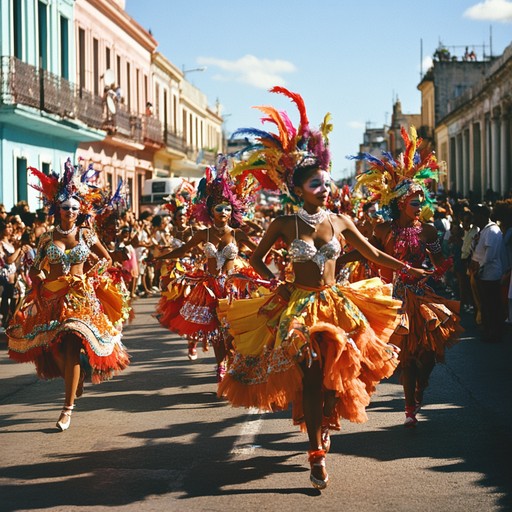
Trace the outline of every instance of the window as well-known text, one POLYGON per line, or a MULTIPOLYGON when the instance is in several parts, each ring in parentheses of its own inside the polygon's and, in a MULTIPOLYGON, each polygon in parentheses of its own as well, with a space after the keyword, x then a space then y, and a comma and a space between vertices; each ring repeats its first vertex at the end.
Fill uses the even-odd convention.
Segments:
POLYGON ((60 70, 62 78, 69 80, 69 23, 67 18, 60 16, 60 50, 61 68, 60 70))
POLYGON ((121 87, 121 71, 122 73, 121 66, 121 58, 122 57, 118 56, 116 58, 117 69, 116 67, 117 77, 117 84, 115 84, 119 87, 121 87))
POLYGON ((126 64, 126 88, 127 106, 129 111, 131 108, 131 79, 130 81, 131 69, 130 64, 128 61, 126 64))
POLYGON ((19 59, 22 59, 22 11, 21 0, 13 0, 13 28, 14 50, 14 56, 19 59))
POLYGON ((172 131, 175 133, 177 133, 177 108, 177 98, 174 94, 173 96, 173 113, 172 111, 173 122, 172 131))
POLYGON ((140 111, 140 107, 141 103, 140 98, 140 70, 136 68, 136 112, 139 113, 140 111))
POLYGON ((27 160, 24 158, 19 158, 19 156, 16 160, 17 186, 17 202, 22 201, 27 201, 28 197, 27 176, 27 160))
POLYGON ((42 172, 46 175, 49 175, 50 173, 50 163, 46 162, 42 162, 41 168, 42 172))
POLYGON ((155 114, 157 118, 160 118, 160 90, 159 85, 157 82, 155 85, 155 114))
POLYGON ((93 91, 94 95, 99 96, 99 42, 97 38, 93 38, 93 91))
POLYGON ((47 5, 41 1, 38 1, 38 35, 39 57, 39 65, 42 69, 47 70, 48 68, 48 49, 47 44, 48 38, 47 15, 47 5))
POLYGON ((111 69, 111 52, 110 48, 106 47, 105 51, 105 55, 106 69, 111 69))
POLYGON ((85 86, 85 30, 79 27, 78 42, 78 59, 79 81, 79 87, 81 91, 85 86))

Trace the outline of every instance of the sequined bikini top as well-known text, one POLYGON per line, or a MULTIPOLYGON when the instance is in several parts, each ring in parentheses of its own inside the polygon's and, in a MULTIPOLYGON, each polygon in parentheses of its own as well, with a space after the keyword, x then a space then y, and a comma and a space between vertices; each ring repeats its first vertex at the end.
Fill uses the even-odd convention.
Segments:
POLYGON ((79 264, 85 262, 90 253, 90 246, 94 244, 96 239, 95 235, 89 236, 87 240, 84 240, 83 235, 83 230, 79 229, 79 243, 70 249, 64 250, 56 245, 53 240, 53 230, 51 233, 51 237, 46 249, 46 255, 50 264, 61 264, 63 269, 64 274, 68 274, 72 265, 79 264))
POLYGON ((296 231, 296 237, 290 245, 289 250, 292 262, 297 263, 312 261, 317 264, 322 275, 324 271, 326 261, 331 260, 336 260, 341 252, 341 246, 338 240, 334 235, 334 229, 329 214, 328 219, 331 224, 333 235, 331 241, 325 244, 318 249, 313 245, 299 238, 297 214, 295 215, 296 231))
MULTIPOLYGON (((217 261, 216 266, 217 270, 221 270, 227 260, 234 260, 238 254, 238 247, 236 243, 232 242, 226 245, 219 251, 213 243, 209 241, 209 234, 210 230, 208 227, 207 234, 207 240, 204 246, 204 253, 207 258, 215 258, 217 261)), ((233 230, 233 237, 235 236, 233 230)))

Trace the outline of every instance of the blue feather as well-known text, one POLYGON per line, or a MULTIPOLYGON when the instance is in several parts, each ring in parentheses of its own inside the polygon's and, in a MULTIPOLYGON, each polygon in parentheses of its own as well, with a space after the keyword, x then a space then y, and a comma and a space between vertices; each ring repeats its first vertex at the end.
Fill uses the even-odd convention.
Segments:
POLYGON ((382 161, 378 158, 369 153, 365 152, 361 153, 357 154, 359 155, 348 155, 347 157, 348 159, 357 160, 364 160, 370 163, 373 163, 377 165, 382 166, 384 165, 382 161))
POLYGON ((391 153, 386 151, 382 151, 382 154, 394 168, 395 166, 396 168, 397 164, 393 157, 391 153))
MULTIPOLYGON (((273 135, 263 130, 255 128, 239 128, 231 135, 230 140, 233 140, 243 134, 247 139, 247 136, 251 136, 271 141, 275 143, 281 148, 281 142, 273 135)), ((247 142, 248 144, 252 144, 248 139, 247 142)))

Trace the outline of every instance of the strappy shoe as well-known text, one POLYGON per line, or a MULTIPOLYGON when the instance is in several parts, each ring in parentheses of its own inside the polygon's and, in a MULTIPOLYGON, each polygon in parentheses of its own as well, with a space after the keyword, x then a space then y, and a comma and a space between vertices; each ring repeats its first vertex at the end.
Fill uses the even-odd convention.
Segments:
POLYGON ((226 364, 225 362, 221 362, 216 366, 216 370, 217 382, 220 383, 223 379, 226 373, 227 369, 226 364))
POLYGON ((188 346, 188 359, 192 361, 197 359, 197 353, 196 344, 194 343, 190 343, 188 346))
POLYGON ((322 425, 321 430, 321 441, 323 450, 327 453, 330 451, 331 444, 331 440, 329 432, 329 427, 325 425, 322 425))
POLYGON ((75 406, 74 404, 69 406, 64 406, 61 412, 61 416, 65 416, 69 418, 67 422, 65 424, 62 420, 58 419, 60 420, 56 423, 57 428, 61 431, 63 431, 67 430, 70 426, 72 412, 75 406))
POLYGON ((407 406, 406 405, 404 426, 407 428, 414 428, 418 422, 417 418, 416 417, 416 406, 407 406))
POLYGON ((319 449, 317 450, 312 450, 308 451, 308 460, 310 464, 311 469, 310 480, 313 486, 317 489, 322 490, 326 488, 328 483, 329 478, 327 473, 325 474, 325 478, 323 479, 314 476, 313 471, 315 467, 326 467, 326 451, 323 449, 319 449))

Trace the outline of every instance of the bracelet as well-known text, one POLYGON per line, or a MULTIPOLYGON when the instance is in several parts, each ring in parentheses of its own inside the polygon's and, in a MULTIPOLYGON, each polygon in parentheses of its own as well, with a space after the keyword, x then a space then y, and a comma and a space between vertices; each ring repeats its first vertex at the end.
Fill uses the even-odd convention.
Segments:
POLYGON ((407 263, 403 263, 403 265, 399 272, 399 273, 404 274, 408 274, 409 270, 411 269, 411 265, 410 265, 407 263))
POLYGON ((281 283, 282 285, 282 281, 279 280, 275 277, 273 277, 273 278, 269 280, 269 284, 271 288, 277 288, 281 283))

